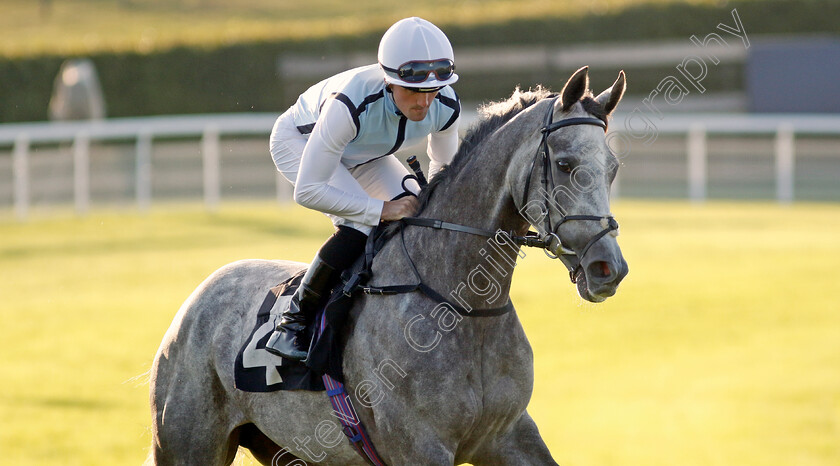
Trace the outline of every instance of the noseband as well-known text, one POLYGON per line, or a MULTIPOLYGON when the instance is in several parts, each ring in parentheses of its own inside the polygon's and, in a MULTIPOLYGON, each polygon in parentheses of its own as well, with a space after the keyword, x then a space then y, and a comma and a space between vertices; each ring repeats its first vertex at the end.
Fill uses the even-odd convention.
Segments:
POLYGON ((532 166, 526 181, 522 198, 524 207, 530 188, 531 180, 539 159, 543 161, 542 183, 544 207, 544 233, 540 238, 542 247, 550 258, 555 259, 562 255, 576 255, 573 251, 566 249, 557 232, 558 228, 567 221, 599 221, 603 229, 592 237, 578 254, 578 267, 568 267, 571 280, 574 284, 578 272, 582 267, 583 258, 593 244, 611 232, 618 230, 618 224, 612 215, 601 216, 585 215, 563 215, 557 223, 553 225, 549 203, 550 188, 555 186, 548 142, 548 138, 553 131, 565 127, 579 125, 587 125, 598 126, 606 131, 606 124, 603 120, 592 117, 581 117, 569 118, 553 122, 553 111, 558 97, 554 97, 549 106, 543 128, 541 129, 542 137, 533 161, 532 166), (555 242, 558 246, 559 254, 554 254, 550 249, 555 242))
MULTIPOLYGON (((550 187, 555 186, 548 142, 549 135, 554 131, 561 128, 578 125, 591 125, 600 127, 606 131, 606 124, 603 120, 592 117, 577 117, 564 119, 556 122, 553 121, 553 111, 558 97, 554 97, 549 106, 544 125, 541 129, 542 137, 525 184, 522 206, 526 204, 533 174, 539 160, 543 160, 542 187, 544 194, 544 234, 528 231, 525 236, 517 236, 508 231, 508 235, 518 246, 524 246, 542 248, 550 258, 556 259, 563 255, 578 255, 578 263, 576 267, 566 265, 569 270, 571 281, 575 284, 578 273, 582 268, 582 260, 592 245, 610 232, 618 230, 618 222, 610 215, 604 216, 582 215, 565 215, 554 225, 552 221, 549 203, 550 187), (571 250, 565 248, 556 230, 566 222, 575 221, 599 221, 603 229, 592 237, 578 254, 571 250), (553 243, 558 246, 552 249, 560 253, 558 255, 551 251, 553 243)), ((401 220, 403 224, 455 231, 488 237, 495 237, 497 232, 485 230, 429 218, 406 217, 401 220)))

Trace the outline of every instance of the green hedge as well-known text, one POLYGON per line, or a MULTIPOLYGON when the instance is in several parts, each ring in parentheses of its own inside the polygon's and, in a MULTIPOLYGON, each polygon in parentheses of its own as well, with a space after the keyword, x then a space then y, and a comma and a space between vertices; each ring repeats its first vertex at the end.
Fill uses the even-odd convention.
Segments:
MULTIPOLYGON (((331 54, 360 50, 375 50, 379 40, 378 33, 357 37, 338 37, 315 41, 240 44, 217 48, 178 48, 149 55, 134 53, 105 53, 92 56, 104 90, 108 115, 112 117, 165 114, 259 111, 281 111, 291 103, 291 96, 305 83, 283 83, 276 74, 276 59, 282 53, 310 53, 331 54)), ((742 0, 722 3, 716 7, 678 4, 631 7, 615 14, 589 15, 576 18, 550 18, 514 21, 502 24, 485 24, 467 28, 442 25, 455 46, 534 44, 560 44, 668 39, 687 40, 692 34, 702 36, 714 31, 718 23, 733 24, 730 11, 736 7, 749 37, 764 34, 839 33, 840 2, 825 0, 803 0, 755 1, 742 0)), ((21 59, 0 58, 0 122, 45 120, 54 79, 65 57, 43 56, 21 59)), ((529 71, 490 80, 465 75, 457 90, 465 100, 486 100, 506 96, 517 83, 526 86, 546 81, 556 88, 563 79, 529 71)), ((638 79, 630 78, 632 91, 641 92, 652 87, 672 70, 662 69, 638 73, 638 79)), ((709 81, 711 90, 727 90, 741 85, 741 71, 729 69, 717 83, 709 81)), ((593 75, 597 86, 610 84, 615 70, 601 70, 603 76, 593 75)))

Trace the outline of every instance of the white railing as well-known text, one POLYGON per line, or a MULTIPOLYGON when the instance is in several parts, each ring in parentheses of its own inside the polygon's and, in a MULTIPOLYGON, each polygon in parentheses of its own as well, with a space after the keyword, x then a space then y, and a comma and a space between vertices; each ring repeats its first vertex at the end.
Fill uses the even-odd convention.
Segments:
POLYGON ((706 144, 708 135, 769 135, 774 137, 775 192, 777 201, 788 204, 794 200, 795 146, 795 135, 821 135, 840 136, 840 115, 812 114, 760 114, 756 115, 738 114, 663 114, 661 119, 652 118, 648 115, 630 113, 629 115, 619 115, 611 124, 611 130, 621 132, 621 139, 631 147, 643 145, 661 134, 686 134, 688 197, 695 202, 706 200, 708 183, 707 168, 708 153, 706 144))
MULTIPOLYGON (((272 114, 235 114, 130 118, 85 122, 0 124, 0 147, 11 147, 14 214, 21 219, 26 218, 31 207, 30 187, 31 177, 29 162, 31 148, 40 144, 72 144, 73 170, 73 202, 78 213, 85 213, 90 207, 90 148, 92 142, 134 141, 134 187, 137 207, 147 209, 152 201, 152 149, 156 139, 179 137, 200 138, 203 179, 203 198, 208 209, 216 209, 221 199, 220 178, 220 139, 224 136, 242 135, 266 139, 277 115, 272 114)), ((721 114, 664 114, 662 119, 647 119, 644 125, 633 121, 634 113, 616 116, 610 130, 632 147, 631 151, 644 146, 652 135, 686 135, 688 197, 694 201, 701 201, 707 198, 707 135, 765 134, 775 138, 775 193, 779 202, 788 203, 794 201, 795 135, 816 134, 840 136, 840 115, 743 115, 721 114)), ((278 173, 276 180, 278 198, 288 197, 288 184, 278 173)), ((475 119, 475 112, 464 112, 465 128, 475 119)))
MULTIPOLYGON (((216 209, 220 200, 220 136, 225 135, 264 135, 266 139, 278 114, 219 114, 221 115, 165 116, 115 119, 86 122, 29 123, 0 125, 0 146, 13 144, 12 158, 14 209, 17 217, 23 219, 28 215, 30 204, 30 185, 29 154, 32 144, 73 143, 74 203, 77 212, 84 213, 90 208, 89 154, 91 141, 103 142, 121 140, 135 140, 135 181, 136 203, 140 209, 147 209, 151 202, 151 157, 154 138, 201 137, 203 176, 204 201, 209 210, 216 209)), ((278 187, 283 182, 278 178, 278 187)))

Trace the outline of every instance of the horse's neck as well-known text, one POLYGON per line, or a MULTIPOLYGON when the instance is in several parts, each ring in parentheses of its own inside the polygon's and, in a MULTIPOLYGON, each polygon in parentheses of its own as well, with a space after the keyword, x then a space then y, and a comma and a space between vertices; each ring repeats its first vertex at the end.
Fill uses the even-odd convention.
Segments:
POLYGON ((421 213, 423 217, 434 218, 488 230, 516 230, 528 227, 524 217, 517 212, 511 196, 518 196, 523 193, 511 193, 507 182, 508 170, 512 163, 512 159, 519 150, 526 129, 531 125, 527 123, 527 117, 515 125, 505 126, 481 141, 469 156, 469 160, 445 183, 438 186, 430 198, 428 206, 421 213))
MULTIPOLYGON (((404 234, 412 257, 424 281, 443 295, 468 307, 479 309, 498 307, 506 304, 514 267, 520 251, 504 234, 491 238, 460 232, 442 231, 410 226, 404 234)), ((506 171, 511 153, 507 154, 497 146, 490 152, 485 144, 485 153, 474 153, 470 162, 444 184, 439 185, 421 216, 486 230, 523 233, 528 227, 522 216, 517 212, 506 182, 506 171)))

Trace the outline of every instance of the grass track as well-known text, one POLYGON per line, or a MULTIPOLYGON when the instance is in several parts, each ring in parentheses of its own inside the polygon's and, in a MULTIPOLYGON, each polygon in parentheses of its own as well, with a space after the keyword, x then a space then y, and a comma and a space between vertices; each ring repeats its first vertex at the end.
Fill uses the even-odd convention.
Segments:
MULTIPOLYGON (((752 203, 710 203, 699 206, 678 202, 618 202, 613 206, 622 228, 620 243, 632 270, 617 296, 600 306, 581 303, 558 264, 531 250, 517 268, 512 296, 536 354, 536 384, 530 410, 557 460, 567 465, 840 465, 840 317, 836 287, 840 257, 840 206, 799 204, 789 207, 752 203)), ((192 206, 159 208, 146 215, 98 211, 83 219, 51 218, 20 224, 0 219, 0 415, 0 464, 108 465, 141 463, 150 441, 147 384, 143 375, 176 309, 198 283, 221 264, 252 257, 308 260, 330 231, 330 224, 317 213, 269 204, 227 205, 211 216, 192 206)))

